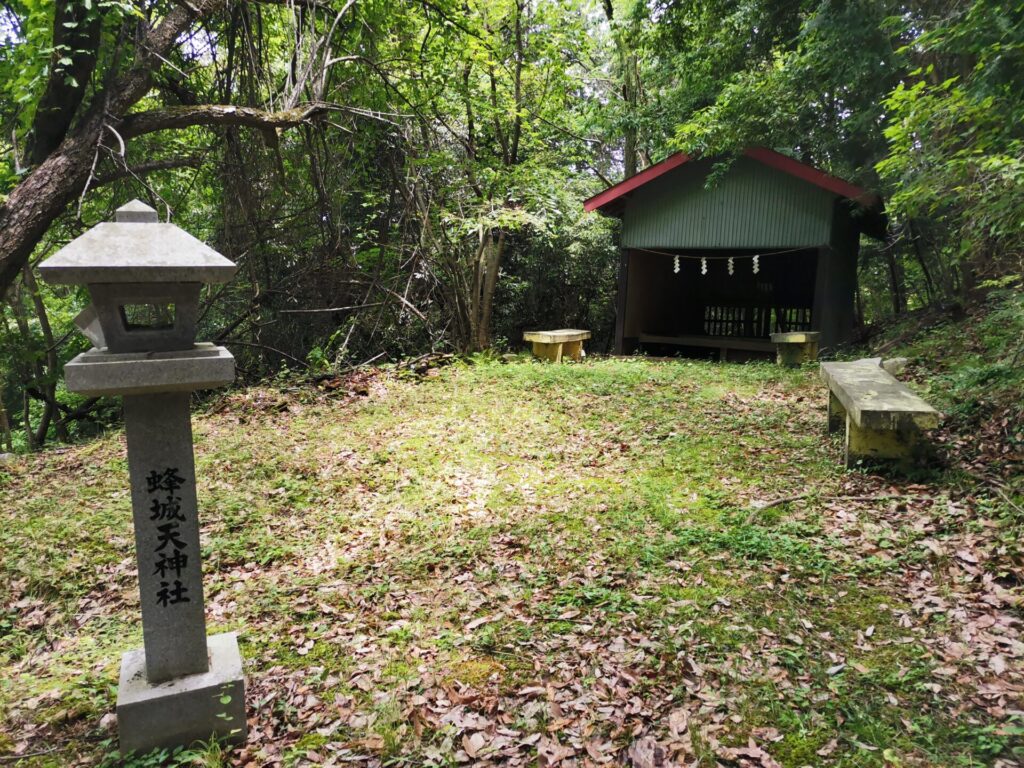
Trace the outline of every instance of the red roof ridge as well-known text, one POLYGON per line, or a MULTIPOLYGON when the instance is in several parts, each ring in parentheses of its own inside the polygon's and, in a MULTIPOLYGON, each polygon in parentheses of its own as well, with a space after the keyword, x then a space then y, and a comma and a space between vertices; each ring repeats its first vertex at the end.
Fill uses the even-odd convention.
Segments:
MULTIPOLYGON (((744 150, 743 154, 763 164, 808 182, 842 197, 852 200, 870 208, 878 207, 881 201, 878 195, 864 188, 829 174, 791 157, 764 147, 755 147, 744 150)), ((683 152, 677 152, 663 160, 587 199, 583 204, 586 211, 603 210, 611 204, 666 173, 695 158, 683 152)))

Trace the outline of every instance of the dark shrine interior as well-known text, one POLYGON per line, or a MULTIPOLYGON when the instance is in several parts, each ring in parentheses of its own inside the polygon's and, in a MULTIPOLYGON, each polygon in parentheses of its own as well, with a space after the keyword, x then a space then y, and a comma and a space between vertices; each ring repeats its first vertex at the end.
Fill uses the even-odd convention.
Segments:
POLYGON ((631 251, 627 298, 625 336, 635 338, 642 350, 659 355, 675 354, 723 356, 726 346, 731 350, 730 359, 750 358, 772 353, 774 349, 769 337, 772 332, 811 330, 818 248, 786 251, 728 250, 631 251), (674 253, 680 256, 678 274, 674 270, 674 253), (706 258, 707 272, 703 275, 701 257, 706 258), (759 254, 757 274, 753 267, 755 254, 759 254), (733 256, 733 273, 729 274, 728 259, 733 256))

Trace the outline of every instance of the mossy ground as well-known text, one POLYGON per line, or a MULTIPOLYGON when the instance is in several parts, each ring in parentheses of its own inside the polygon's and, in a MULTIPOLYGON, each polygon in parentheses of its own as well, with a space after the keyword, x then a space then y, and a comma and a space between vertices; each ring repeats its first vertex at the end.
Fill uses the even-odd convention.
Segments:
MULTIPOLYGON (((906 580, 928 566, 914 532, 892 527, 894 495, 958 498, 952 476, 930 472, 909 492, 898 478, 870 478, 841 470, 839 444, 824 437, 824 394, 812 368, 787 372, 774 366, 608 359, 561 366, 522 361, 457 364, 423 380, 382 375, 366 398, 343 402, 309 389, 253 390, 225 395, 194 416, 209 632, 238 631, 247 665, 252 741, 245 751, 210 746, 169 758, 156 754, 135 763, 299 764, 347 757, 357 764, 440 765, 470 762, 532 764, 553 742, 572 751, 564 765, 620 760, 638 737, 649 734, 685 763, 713 767, 724 749, 754 740, 784 766, 973 766, 1020 760, 1012 706, 986 707, 976 692, 992 675, 973 666, 948 672, 934 647, 950 631, 945 612, 925 612, 906 580), (861 517, 853 530, 832 525, 848 507, 861 517), (483 733, 487 745, 478 755, 471 733, 483 733)), ((38 766, 115 763, 113 733, 100 719, 113 709, 119 654, 141 643, 123 434, 113 433, 96 441, 19 460, 1 474, 0 753, 40 753, 18 764, 38 766)))

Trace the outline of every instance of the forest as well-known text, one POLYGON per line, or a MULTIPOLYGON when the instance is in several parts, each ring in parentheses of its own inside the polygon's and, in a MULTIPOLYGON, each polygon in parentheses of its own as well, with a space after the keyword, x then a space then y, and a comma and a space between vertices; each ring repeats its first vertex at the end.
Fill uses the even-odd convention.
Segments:
POLYGON ((859 264, 858 327, 925 307, 963 307, 981 285, 1015 286, 1022 264, 1024 8, 1016 2, 945 0, 904 3, 884 0, 587 0, 231 1, 9 0, 0 9, 0 444, 19 451, 93 432, 116 417, 109 403, 77 397, 62 388, 61 366, 88 345, 70 323, 85 303, 84 290, 46 286, 34 271, 41 260, 136 197, 242 266, 237 280, 204 294, 200 337, 228 345, 249 382, 286 370, 317 375, 442 351, 460 353, 515 348, 525 327, 592 328, 597 351, 607 351, 615 314, 616 223, 582 211, 581 200, 678 150, 717 158, 723 168, 746 146, 768 146, 883 195, 889 227, 884 243, 864 243, 859 264))

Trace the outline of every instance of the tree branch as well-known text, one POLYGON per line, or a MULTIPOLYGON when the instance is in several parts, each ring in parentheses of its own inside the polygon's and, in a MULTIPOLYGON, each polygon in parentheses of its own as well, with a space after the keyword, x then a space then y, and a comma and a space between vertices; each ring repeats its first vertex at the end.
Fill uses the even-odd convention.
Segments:
POLYGON ((7 199, 0 207, 0 294, 4 293, 18 275, 32 251, 52 222, 76 196, 89 175, 92 161, 107 123, 116 120, 143 97, 150 90, 153 70, 158 67, 183 33, 192 25, 193 14, 206 15, 225 7, 229 0, 192 0, 189 8, 178 6, 171 8, 157 24, 144 32, 138 42, 132 66, 114 79, 94 97, 82 118, 57 148, 11 191, 7 199))
POLYGON ((203 158, 199 156, 188 156, 190 157, 172 158, 148 162, 129 167, 124 167, 107 174, 99 175, 93 183, 91 187, 98 187, 131 176, 143 176, 153 172, 181 168, 197 168, 201 166, 203 158))
POLYGON ((102 24, 102 17, 98 11, 86 8, 79 3, 66 0, 57 4, 54 14, 52 52, 50 56, 49 71, 45 89, 39 101, 26 148, 27 165, 36 165, 43 161, 63 140, 85 95, 89 79, 96 65, 102 24))
POLYGON ((121 133, 126 137, 133 137, 157 131, 203 125, 245 126, 265 130, 293 127, 323 115, 333 107, 325 102, 312 102, 290 109, 272 112, 255 108, 227 105, 190 105, 164 108, 126 115, 121 123, 121 133))

